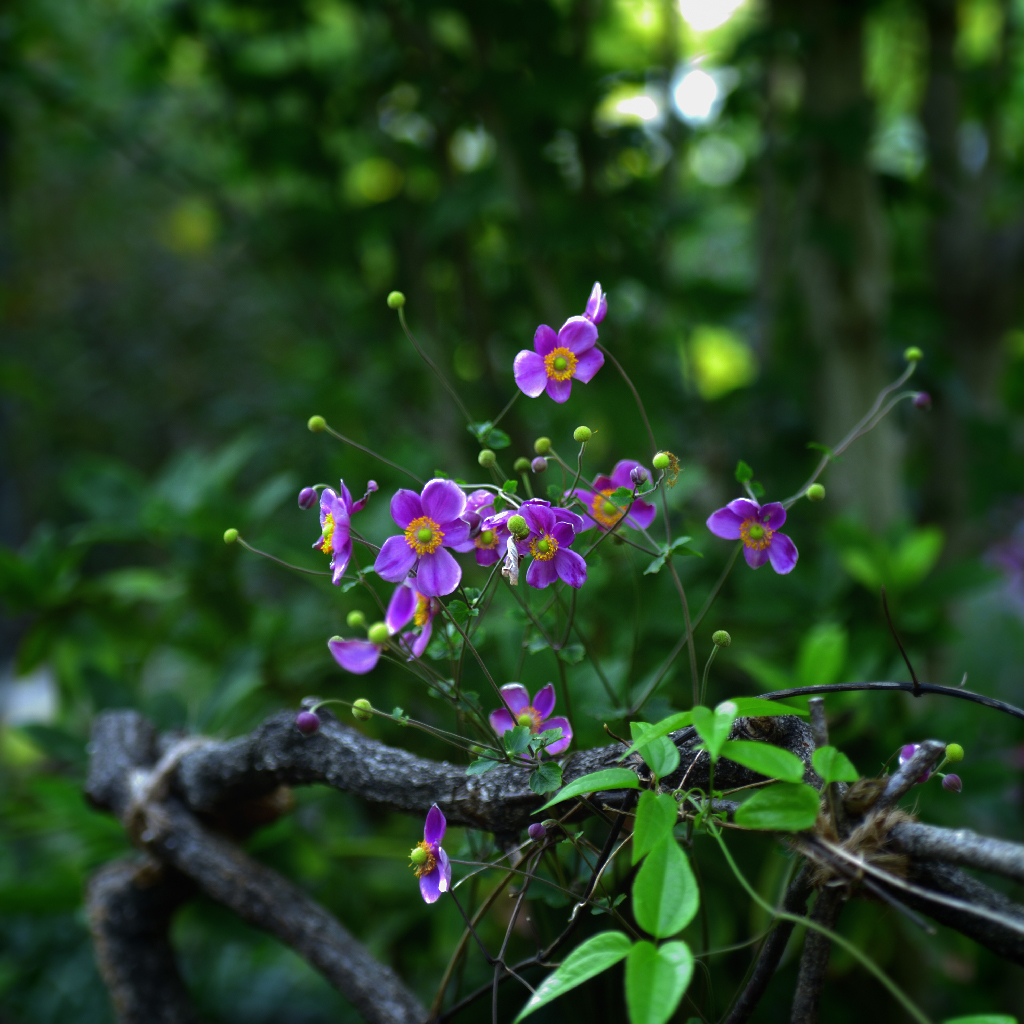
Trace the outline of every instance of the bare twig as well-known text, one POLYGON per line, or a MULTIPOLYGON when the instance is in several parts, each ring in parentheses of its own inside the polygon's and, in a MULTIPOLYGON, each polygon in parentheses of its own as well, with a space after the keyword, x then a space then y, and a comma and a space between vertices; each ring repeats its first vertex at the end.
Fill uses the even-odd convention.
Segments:
MULTIPOLYGON (((821 932, 809 930, 806 936, 791 1013, 791 1024, 817 1024, 820 998, 832 945, 831 940, 821 932)), ((845 887, 826 887, 820 891, 810 915, 811 920, 828 929, 833 930, 845 899, 845 887)))

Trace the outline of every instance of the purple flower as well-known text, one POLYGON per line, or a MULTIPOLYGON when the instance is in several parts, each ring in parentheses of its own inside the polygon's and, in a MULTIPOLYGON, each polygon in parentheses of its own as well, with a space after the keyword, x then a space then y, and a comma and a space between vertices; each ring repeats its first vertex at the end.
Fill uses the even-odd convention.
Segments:
POLYGON ((446 819, 435 802, 427 813, 424 829, 424 839, 415 846, 410 854, 411 865, 419 879, 420 888, 423 899, 429 904, 436 901, 440 894, 449 890, 451 882, 451 865, 447 854, 440 845, 446 830, 446 819))
POLYGON ((486 526, 485 521, 494 515, 494 495, 484 490, 475 490, 468 495, 466 505, 462 518, 469 526, 469 539, 464 544, 457 547, 459 551, 474 551, 477 563, 482 566, 493 565, 504 552, 509 532, 502 526, 486 526))
POLYGON ((462 490, 451 480, 436 478, 427 482, 419 496, 411 490, 401 489, 392 497, 391 510, 394 521, 403 531, 403 535, 387 538, 377 557, 373 568, 384 580, 396 583, 403 581, 415 567, 417 591, 425 596, 434 597, 453 593, 461 579, 461 568, 445 547, 462 547, 469 538, 469 525, 460 518, 465 511, 467 500, 462 490))
MULTIPOLYGON (((320 499, 321 538, 312 546, 331 555, 332 582, 339 586, 352 554, 352 544, 350 534, 350 516, 364 508, 370 494, 378 489, 375 481, 368 481, 366 494, 358 501, 354 501, 342 479, 338 492, 326 487, 320 499)), ((302 496, 304 492, 300 492, 300 506, 302 496)))
POLYGON ((492 727, 499 736, 519 725, 528 726, 532 735, 551 729, 560 728, 563 736, 545 748, 548 754, 554 756, 567 749, 572 739, 572 728, 565 717, 549 717, 554 709, 556 698, 553 684, 549 683, 539 690, 531 706, 529 693, 525 687, 516 682, 501 687, 501 693, 507 706, 492 711, 489 718, 492 727))
POLYGON ((781 503, 773 502, 762 506, 751 500, 740 498, 731 502, 725 507, 713 513, 707 520, 708 529, 718 537, 731 540, 742 539, 744 546, 744 554, 748 565, 756 569, 770 559, 773 569, 780 574, 788 574, 796 565, 798 558, 796 546, 788 536, 777 532, 786 521, 786 512, 781 503))
POLYGON ((534 351, 521 350, 514 360, 514 378, 521 391, 530 397, 538 397, 545 389, 554 402, 563 403, 570 397, 572 378, 588 383, 604 363, 604 356, 595 346, 598 335, 594 322, 583 316, 576 316, 568 319, 557 334, 548 325, 540 325, 535 332, 534 351))
MULTIPOLYGON (((577 489, 574 493, 589 511, 589 515, 583 516, 585 530, 597 526, 604 531, 614 527, 626 512, 609 500, 609 496, 619 487, 631 490, 640 485, 632 478, 636 475, 642 483, 651 479, 648 469, 635 460, 621 460, 615 466, 610 476, 601 475, 595 479, 592 490, 577 489)), ((637 529, 647 529, 656 517, 656 506, 641 500, 635 500, 626 519, 626 524, 637 529)))
POLYGON ((595 282, 587 302, 584 317, 596 325, 600 323, 605 318, 607 311, 607 296, 603 291, 599 282, 595 282))
POLYGON ((535 842, 542 842, 546 836, 547 831, 544 825, 538 822, 536 822, 529 825, 528 830, 528 834, 531 840, 535 842))
MULTIPOLYGON (((901 768, 910 761, 918 749, 919 744, 906 744, 900 749, 898 760, 901 768)), ((916 780, 915 785, 922 784, 930 778, 932 772, 925 772, 916 780)))
POLYGON ((583 518, 566 509, 550 507, 546 501, 533 499, 523 503, 517 511, 526 520, 530 533, 516 544, 520 556, 532 555, 533 559, 526 574, 526 583, 538 589, 543 589, 559 579, 578 590, 587 579, 587 568, 583 557, 570 549, 577 533, 583 529, 583 518))
POLYGON ((298 494, 298 504, 300 509, 307 510, 313 507, 317 502, 317 494, 315 489, 311 487, 303 487, 298 494))
POLYGON ((390 633, 395 635, 412 620, 414 626, 420 632, 410 631, 402 634, 401 640, 409 649, 413 657, 418 658, 422 656, 430 640, 432 633, 432 620, 442 606, 437 598, 423 596, 408 580, 397 586, 388 605, 385 617, 385 622, 390 633))
POLYGON ((384 645, 375 643, 367 639, 356 639, 346 640, 339 637, 335 637, 328 641, 328 645, 330 652, 340 667, 353 674, 366 674, 370 672, 376 667, 384 645))

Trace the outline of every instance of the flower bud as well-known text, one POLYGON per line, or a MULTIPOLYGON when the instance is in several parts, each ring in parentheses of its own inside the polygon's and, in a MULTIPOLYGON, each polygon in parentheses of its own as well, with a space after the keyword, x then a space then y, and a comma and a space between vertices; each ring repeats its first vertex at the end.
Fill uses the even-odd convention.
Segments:
POLYGON ((948 791, 958 793, 962 792, 962 780, 957 774, 946 774, 942 781, 942 787, 948 791))
POLYGON ((528 826, 528 834, 531 840, 539 843, 546 837, 547 831, 543 824, 536 822, 528 826))
POLYGON ((907 362, 911 362, 915 363, 920 361, 923 357, 923 352, 918 346, 911 346, 904 350, 904 358, 907 362))
POLYGON ((378 645, 386 644, 390 635, 387 625, 383 622, 376 622, 369 627, 368 632, 368 637, 371 642, 378 645))
POLYGON ((630 470, 630 480, 635 488, 641 488, 649 479, 649 475, 646 469, 641 466, 637 466, 630 470))
POLYGON ((542 456, 537 456, 532 461, 530 465, 533 473, 537 474, 545 471, 548 467, 548 460, 542 456))
POLYGON ((508 530, 514 537, 522 539, 528 535, 529 529, 527 522, 523 516, 518 514, 510 517, 507 523, 508 530))
POLYGON ((922 391, 917 393, 912 401, 915 407, 922 410, 929 410, 932 404, 932 400, 930 394, 922 391))
POLYGON ((230 528, 224 531, 223 538, 225 544, 232 544, 237 541, 240 532, 234 528, 230 528))
POLYGON ((551 449, 551 442, 549 438, 545 437, 538 437, 534 443, 534 450, 537 455, 546 455, 551 449))
POLYGON ((525 473, 530 470, 531 464, 530 460, 524 457, 520 457, 515 460, 513 467, 514 471, 518 473, 525 473))
POLYGON ((486 448, 481 450, 478 456, 478 462, 481 467, 486 468, 493 468, 496 464, 496 456, 493 450, 487 449, 486 448))
POLYGON ((379 486, 376 481, 371 479, 367 481, 366 489, 368 494, 378 492, 379 486))
POLYGON ((363 697, 353 702, 353 706, 351 712, 354 718, 359 721, 369 721, 373 716, 371 702, 363 697))
POLYGON ((363 612, 359 610, 353 610, 348 613, 346 620, 349 627, 355 629, 366 627, 366 618, 363 612))
POLYGON ((310 432, 323 432, 326 428, 326 423, 323 417, 315 414, 314 416, 310 417, 307 423, 307 426, 310 432))
POLYGON ((950 763, 956 763, 962 761, 964 757, 964 749, 960 744, 954 743, 946 745, 945 756, 950 763))
POLYGON ((654 468, 658 470, 664 470, 668 468, 670 464, 670 457, 669 453, 663 451, 658 453, 654 456, 653 463, 654 468))
POLYGON ((813 502, 818 502, 823 501, 826 495, 825 488, 820 483, 814 483, 807 488, 806 497, 813 502))
POLYGON ((310 711, 300 711, 297 716, 295 723, 300 732, 306 735, 310 735, 318 731, 321 723, 319 717, 314 713, 310 711))
POLYGON ((728 647, 731 643, 731 636, 726 630, 718 630, 713 633, 712 638, 714 644, 718 647, 728 647))
POLYGON ((404 294, 399 291, 391 291, 387 297, 387 304, 390 309, 396 310, 404 306, 406 301, 404 294))
POLYGON ((303 487, 298 494, 298 505, 301 509, 306 510, 315 506, 317 502, 317 493, 313 487, 303 487))
POLYGON ((593 435, 593 431, 589 427, 583 426, 579 426, 574 431, 573 436, 574 440, 581 443, 585 443, 589 441, 593 435))

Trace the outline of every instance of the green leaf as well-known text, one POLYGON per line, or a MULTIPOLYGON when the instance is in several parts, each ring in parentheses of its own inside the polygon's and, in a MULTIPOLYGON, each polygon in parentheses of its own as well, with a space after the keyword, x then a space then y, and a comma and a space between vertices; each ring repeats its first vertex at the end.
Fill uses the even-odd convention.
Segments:
POLYGON ((670 545, 662 549, 660 554, 644 569, 644 574, 655 574, 664 566, 669 556, 673 554, 688 556, 703 557, 700 552, 688 546, 692 538, 688 536, 682 536, 674 539, 670 545))
POLYGON ((735 479, 741 484, 749 482, 753 477, 753 470, 745 461, 741 460, 737 463, 735 474, 735 479))
POLYGON ((648 852, 633 884, 633 911, 638 924, 656 938, 665 938, 677 933, 693 919, 699 906, 699 894, 697 884, 687 859, 671 834, 648 852))
POLYGON ((528 749, 531 736, 531 732, 528 726, 522 725, 517 725, 512 729, 505 732, 502 737, 506 751, 510 754, 519 754, 523 753, 528 749))
POLYGON ((492 427, 492 421, 484 421, 480 422, 472 422, 467 425, 467 429, 482 445, 492 427))
POLYGON ((790 706, 782 702, 767 700, 757 697, 735 697, 729 699, 738 707, 737 717, 766 717, 784 715, 795 715, 807 717, 810 713, 803 709, 790 706))
POLYGON ((542 807, 536 813, 572 797, 594 792, 618 789, 639 789, 639 781, 635 773, 627 769, 619 768, 611 768, 588 774, 573 781, 542 807))
POLYGON ((824 746, 814 751, 812 758, 812 764, 825 783, 838 782, 855 782, 860 778, 859 774, 854 766, 847 756, 833 746, 824 746))
POLYGON ((739 740, 727 741, 722 745, 721 756, 768 777, 795 783, 802 781, 805 769, 804 763, 795 754, 767 743, 739 740))
POLYGON ((493 506, 495 514, 505 509, 506 503, 505 499, 499 494, 496 494, 493 500, 493 506))
POLYGON ((510 479, 505 481, 501 488, 504 493, 516 494, 518 487, 518 480, 510 479))
POLYGON ((733 701, 725 701, 716 706, 714 711, 699 705, 692 709, 693 723, 713 761, 717 760, 722 745, 726 740, 738 713, 738 706, 733 701))
POLYGON ((820 802, 819 794, 813 787, 803 784, 780 782, 758 791, 737 810, 735 816, 736 824, 749 829, 785 831, 801 831, 813 826, 818 814, 820 802))
POLYGON ((830 685, 838 681, 847 658, 848 634, 846 628, 838 624, 825 622, 812 627, 802 638, 797 659, 796 676, 796 685, 805 686, 830 685))
POLYGON ((626 960, 625 982, 626 998, 630 1024, 665 1024, 674 1013, 690 982, 694 967, 694 958, 687 944, 681 941, 667 943, 659 947, 645 941, 635 943, 626 960))
POLYGON ((811 450, 816 450, 828 455, 831 457, 833 454, 833 449, 826 445, 821 443, 812 441, 807 443, 806 447, 811 450))
POLYGON ((626 957, 632 945, 628 937, 621 932, 607 931, 595 935, 576 948, 563 962, 554 973, 548 976, 537 989, 515 1020, 516 1024, 537 1009, 614 965, 626 957))
POLYGON ((636 864, 648 853, 671 835, 678 816, 678 806, 669 794, 658 794, 647 789, 641 793, 638 805, 632 840, 632 864, 636 864))
POLYGON ((560 727, 552 729, 549 729, 537 734, 532 735, 530 739, 529 744, 531 751, 538 751, 556 742, 562 737, 563 731, 560 727))
POLYGON ((475 760, 467 767, 465 772, 467 776, 479 775, 491 770, 503 762, 491 758, 483 757, 475 760))
POLYGON ((541 795, 558 789, 562 781, 562 770, 556 762, 544 762, 531 774, 529 782, 530 788, 535 792, 541 795))
POLYGON ((969 1015, 946 1020, 942 1024, 1018 1024, 1017 1018, 1008 1015, 998 1014, 980 1014, 976 1015, 969 1015))
POLYGON ((634 500, 632 489, 624 487, 618 487, 607 497, 611 502, 621 508, 627 508, 634 500))
MULTIPOLYGON (((678 749, 667 736, 661 736, 648 743, 643 743, 637 747, 637 751, 657 777, 662 778, 672 773, 678 766, 680 759, 680 754, 678 749)), ((630 722, 631 739, 635 742, 642 741, 644 734, 650 727, 646 723, 630 722)))
POLYGON ((557 656, 568 665, 575 665, 582 661, 585 656, 585 650, 582 644, 576 643, 564 645, 557 652, 557 656))
MULTIPOLYGON (((647 745, 658 737, 667 735, 692 724, 692 711, 687 711, 674 714, 651 726, 644 732, 643 745, 647 745)), ((631 753, 636 752, 641 744, 635 740, 628 750, 622 755, 623 759, 631 753)))
POLYGON ((511 440, 509 435, 505 432, 497 428, 493 428, 488 432, 486 437, 485 446, 490 448, 499 450, 509 447, 511 440))
POLYGON ((547 487, 547 494, 548 498, 553 504, 558 505, 563 499, 564 495, 563 488, 556 484, 549 484, 547 487))
POLYGON ((938 559, 944 543, 944 533, 938 526, 927 526, 910 533, 893 553, 891 558, 892 574, 891 585, 896 589, 908 589, 920 583, 929 573, 938 559))

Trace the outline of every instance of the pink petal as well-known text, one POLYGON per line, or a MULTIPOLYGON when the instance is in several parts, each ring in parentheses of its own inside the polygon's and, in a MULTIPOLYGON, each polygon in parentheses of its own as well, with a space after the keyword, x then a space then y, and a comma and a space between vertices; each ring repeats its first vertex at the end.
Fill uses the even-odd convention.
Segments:
POLYGON ((431 806, 427 815, 424 828, 424 839, 427 844, 431 845, 440 843, 444 836, 446 829, 446 819, 436 803, 431 806))
POLYGON ((556 581, 559 576, 555 565, 558 555, 553 559, 544 561, 535 558, 531 563, 527 572, 526 580, 529 585, 537 589, 544 589, 556 581))
POLYGON ((563 404, 567 401, 571 394, 572 378, 561 380, 556 380, 552 378, 547 380, 545 389, 547 393, 556 403, 563 404))
POLYGON ((377 664, 380 654, 380 648, 366 640, 332 640, 328 641, 329 650, 336 661, 342 668, 353 674, 365 674, 371 671, 377 664))
POLYGON ((406 584, 402 584, 396 588, 389 602, 384 620, 390 633, 394 634, 399 632, 413 617, 418 603, 416 592, 412 587, 406 584))
POLYGON ((495 732, 499 737, 515 727, 515 723, 508 711, 503 707, 491 712, 489 716, 490 723, 495 732))
POLYGON ((573 733, 571 726, 567 719, 563 717, 557 716, 542 723, 541 730, 560 728, 562 729, 562 737, 545 748, 548 754, 554 756, 562 752, 567 749, 571 742, 573 733))
POLYGON ((543 357, 549 354, 555 348, 559 345, 559 337, 556 333, 550 326, 542 324, 536 330, 534 338, 534 344, 535 352, 543 357))
POLYGON ((423 515, 423 511, 420 496, 413 491, 404 488, 398 490, 391 500, 391 513, 394 521, 403 530, 408 527, 409 523, 423 515))
POLYGON ((378 554, 374 564, 374 571, 383 579, 389 582, 398 583, 405 579, 415 563, 417 557, 416 553, 408 544, 404 536, 394 536, 387 539, 378 554))
POLYGON ((466 496, 459 486, 449 479, 436 478, 429 481, 422 490, 421 501, 424 514, 439 524, 446 524, 458 519, 466 508, 466 496))
POLYGON ((744 555, 747 562, 750 567, 756 569, 765 564, 769 557, 769 548, 764 548, 760 549, 752 547, 744 546, 744 555))
POLYGON ((511 711, 513 715, 518 715, 525 709, 530 706, 530 698, 527 689, 519 683, 510 683, 501 687, 501 694, 505 703, 511 711))
POLYGON ((577 365, 573 374, 574 378, 588 384, 605 363, 605 355, 595 347, 579 355, 577 365))
POLYGON ((777 530, 781 528, 785 522, 787 514, 785 509, 781 503, 777 502, 773 502, 761 506, 759 516, 760 522, 773 530, 777 530))
POLYGON ((549 683, 540 689, 534 698, 532 705, 535 711, 539 714, 542 721, 547 718, 553 710, 556 702, 556 696, 554 687, 552 683, 549 683))
POLYGON ((442 547, 430 554, 421 556, 415 579, 416 589, 425 596, 436 597, 452 593, 458 586, 461 579, 461 568, 451 554, 442 547))
POLYGON ((798 552, 794 543, 787 535, 775 533, 768 549, 769 556, 773 569, 779 574, 787 574, 792 571, 798 561, 798 552))
POLYGON ((706 525, 711 532, 720 538, 733 540, 741 538, 740 527, 747 520, 736 514, 729 506, 716 511, 708 518, 706 525))
POLYGON ((566 548, 561 548, 556 554, 553 560, 557 574, 564 582, 576 589, 580 588, 587 580, 587 567, 584 558, 576 552, 566 548))
POLYGON ((516 355, 514 362, 514 378, 516 384, 524 394, 530 397, 538 397, 545 389, 548 378, 543 358, 535 352, 523 350, 516 355))
POLYGON ((598 337, 598 331, 594 324, 584 316, 575 316, 569 318, 558 332, 558 343, 559 347, 565 347, 578 356, 586 352, 595 345, 598 337))

